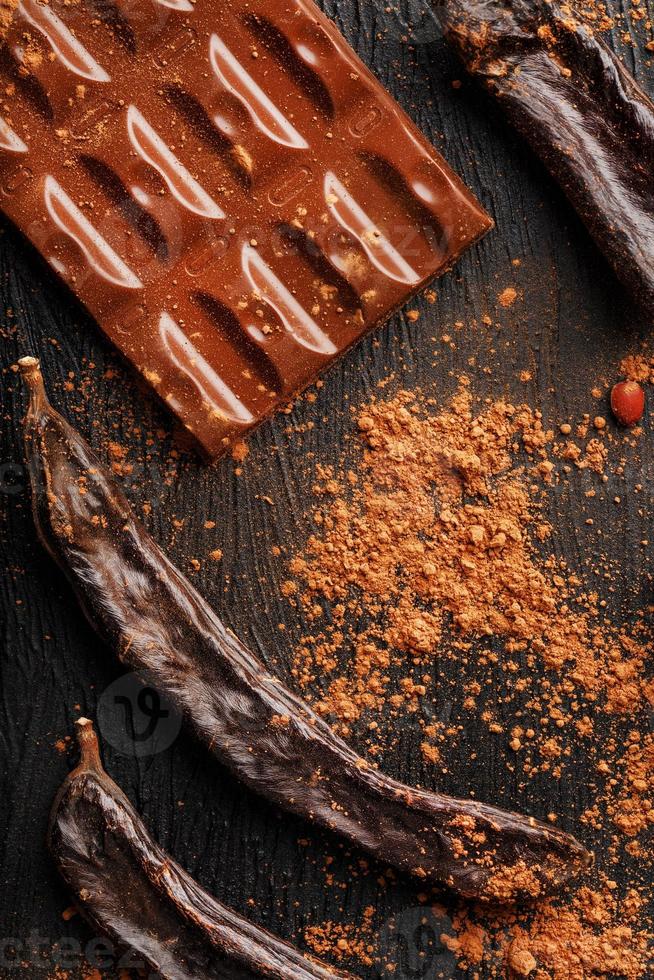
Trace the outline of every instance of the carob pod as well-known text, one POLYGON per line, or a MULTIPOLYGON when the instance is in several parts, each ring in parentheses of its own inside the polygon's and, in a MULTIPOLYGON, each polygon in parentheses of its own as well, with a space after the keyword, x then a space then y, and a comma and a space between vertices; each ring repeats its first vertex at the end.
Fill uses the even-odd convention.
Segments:
POLYGON ((470 73, 482 79, 510 119, 561 186, 617 274, 639 304, 651 312, 654 301, 654 105, 606 45, 569 8, 553 0, 431 0, 448 38, 470 73))
POLYGON ((466 896, 519 900, 552 891, 590 864, 590 855, 572 836, 532 819, 471 800, 460 800, 408 787, 384 775, 353 751, 303 701, 290 691, 239 641, 156 544, 134 516, 118 484, 80 435, 48 404, 37 360, 28 356, 19 362, 31 396, 25 426, 26 450, 32 485, 34 519, 41 539, 70 580, 89 619, 111 645, 123 665, 141 673, 173 703, 202 742, 248 786, 276 804, 340 834, 383 861, 425 879, 445 884, 466 896))
POLYGON ((127 797, 105 772, 100 757, 98 742, 91 721, 83 718, 76 723, 81 759, 59 791, 52 808, 48 838, 50 851, 83 916, 114 943, 118 952, 128 951, 131 965, 154 970, 165 980, 251 980, 262 977, 278 980, 354 980, 353 976, 303 954, 297 949, 239 916, 205 891, 178 864, 153 841, 127 797))

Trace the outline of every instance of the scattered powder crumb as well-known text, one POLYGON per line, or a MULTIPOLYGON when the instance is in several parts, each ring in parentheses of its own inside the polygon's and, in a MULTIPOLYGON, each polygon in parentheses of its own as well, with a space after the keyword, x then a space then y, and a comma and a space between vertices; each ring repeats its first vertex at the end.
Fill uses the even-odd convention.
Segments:
POLYGON ((478 908, 464 909, 453 919, 454 935, 442 937, 448 947, 455 952, 462 967, 485 965, 484 977, 528 976, 538 980, 587 980, 594 977, 621 977, 630 980, 647 976, 649 958, 653 952, 650 935, 634 927, 632 919, 640 904, 637 894, 620 912, 614 893, 615 883, 610 882, 599 891, 581 886, 567 905, 548 899, 531 913, 501 912, 494 913, 478 908))
POLYGON ((18 5, 18 0, 0 0, 0 38, 5 37, 11 25, 15 11, 18 5))
POLYGON ((629 355, 623 359, 620 365, 620 372, 626 379, 642 383, 654 383, 654 357, 643 354, 636 355, 629 355))
POLYGON ((373 924, 375 912, 374 907, 370 906, 364 910, 361 922, 356 925, 328 922, 305 929, 305 940, 310 948, 317 956, 330 958, 336 962, 355 959, 366 966, 372 966, 374 962, 373 955, 375 951, 373 924))
POLYGON ((238 441, 233 446, 231 452, 232 457, 236 462, 243 463, 249 454, 249 449, 246 442, 242 441, 238 441))
POLYGON ((507 308, 513 305, 518 295, 516 289, 512 287, 506 287, 498 296, 498 302, 503 308, 507 308))

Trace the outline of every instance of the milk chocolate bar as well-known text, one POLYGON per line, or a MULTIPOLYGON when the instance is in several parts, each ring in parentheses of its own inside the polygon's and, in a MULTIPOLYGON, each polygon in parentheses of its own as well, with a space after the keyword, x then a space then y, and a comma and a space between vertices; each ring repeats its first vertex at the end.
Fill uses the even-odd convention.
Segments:
POLYGON ((0 196, 1 206, 84 303, 116 346, 128 357, 212 459, 313 379, 336 357, 445 269, 492 225, 487 214, 310 0, 246 0, 218 4, 203 0, 22 0, 1 49, 0 196))

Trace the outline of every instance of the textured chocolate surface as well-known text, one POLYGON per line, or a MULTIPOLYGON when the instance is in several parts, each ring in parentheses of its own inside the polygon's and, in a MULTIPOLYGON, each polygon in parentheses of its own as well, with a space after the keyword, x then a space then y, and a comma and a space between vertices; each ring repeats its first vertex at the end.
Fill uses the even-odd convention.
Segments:
POLYGON ((0 180, 2 207, 84 302, 108 335, 153 386, 211 458, 308 383, 337 356, 451 263, 491 225, 481 207, 310 0, 213 5, 204 0, 122 0, 100 8, 23 0, 0 56, 5 87, 0 124, 0 180))

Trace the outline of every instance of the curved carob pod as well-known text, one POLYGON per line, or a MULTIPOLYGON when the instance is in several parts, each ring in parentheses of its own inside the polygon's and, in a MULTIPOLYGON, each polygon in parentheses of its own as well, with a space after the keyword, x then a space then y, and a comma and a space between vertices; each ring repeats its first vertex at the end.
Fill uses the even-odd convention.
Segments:
POLYGON ((24 358, 19 363, 31 397, 25 424, 26 450, 32 486, 34 518, 40 537, 71 582, 90 621, 107 640, 122 664, 142 674, 174 704, 199 739, 250 788, 283 808, 334 831, 383 861, 422 878, 447 885, 466 896, 513 901, 551 892, 590 864, 590 854, 571 836, 535 820, 471 800, 459 800, 403 785, 383 774, 348 747, 312 709, 288 689, 229 631, 202 597, 160 549, 133 514, 114 477, 77 432, 48 403, 36 358, 24 358))
POLYGON ((654 104, 600 38, 566 6, 554 0, 431 0, 446 35, 470 73, 481 79, 566 193, 598 245, 636 301, 651 313, 654 297, 654 104))
POLYGON ((96 930, 107 936, 121 953, 128 952, 130 967, 149 968, 164 980, 251 980, 262 977, 277 980, 355 980, 352 975, 306 955, 289 944, 247 921, 207 893, 169 856, 151 838, 131 803, 102 767, 97 738, 90 720, 82 718, 76 723, 81 756, 79 764, 68 776, 53 803, 48 836, 49 848, 61 874, 75 898, 78 909, 96 930))

